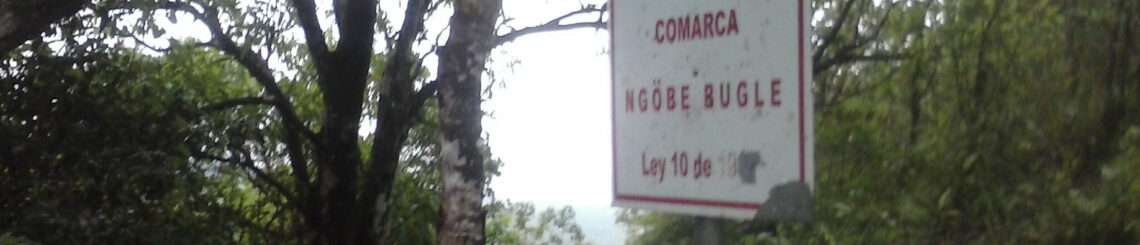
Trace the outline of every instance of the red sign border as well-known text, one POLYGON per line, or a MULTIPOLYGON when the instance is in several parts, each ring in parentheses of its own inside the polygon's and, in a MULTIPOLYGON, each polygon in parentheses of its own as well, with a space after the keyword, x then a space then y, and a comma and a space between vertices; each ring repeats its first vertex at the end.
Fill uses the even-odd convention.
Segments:
MULTIPOLYGON (((616 0, 610 0, 609 6, 610 38, 611 80, 611 117, 612 170, 612 190, 614 201, 622 201, 689 206, 701 206, 753 210, 758 210, 762 204, 756 203, 718 201, 682 198, 649 196, 624 194, 618 193, 617 185, 618 157, 616 118, 616 103, 618 94, 616 90, 615 49, 614 42, 615 24, 614 12, 616 0)), ((800 182, 806 182, 805 175, 806 167, 805 142, 806 138, 804 109, 805 105, 804 97, 805 93, 805 66, 804 62, 805 50, 805 31, 804 0, 799 0, 797 5, 798 27, 798 76, 799 84, 798 88, 799 96, 798 102, 799 112, 799 171, 800 182)))

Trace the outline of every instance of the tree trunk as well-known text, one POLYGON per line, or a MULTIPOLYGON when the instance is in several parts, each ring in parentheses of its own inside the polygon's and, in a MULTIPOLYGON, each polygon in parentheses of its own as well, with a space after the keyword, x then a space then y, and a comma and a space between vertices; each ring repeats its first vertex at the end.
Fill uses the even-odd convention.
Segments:
POLYGON ((484 231, 486 213, 482 209, 484 173, 483 168, 483 156, 479 148, 481 129, 481 77, 488 54, 495 45, 494 25, 501 8, 501 0, 457 0, 454 4, 454 14, 450 19, 451 29, 449 39, 444 47, 440 50, 439 77, 440 88, 438 98, 440 108, 441 146, 440 162, 443 182, 441 221, 438 237, 441 244, 485 244, 484 231))
POLYGON ((380 110, 376 122, 370 160, 366 174, 369 178, 365 182, 361 196, 361 229, 368 229, 359 233, 382 240, 384 234, 372 234, 377 230, 385 230, 391 209, 387 207, 393 191, 400 158, 400 153, 407 139, 409 130, 416 122, 417 117, 425 102, 434 91, 434 85, 427 84, 417 93, 414 89, 414 82, 418 75, 419 66, 412 48, 416 39, 423 31, 426 11, 431 3, 431 0, 408 0, 402 27, 383 73, 381 99, 375 103, 380 110))
POLYGON ((84 0, 0 0, 0 54, 5 54, 47 29, 49 25, 62 18, 73 15, 83 6, 84 0))
MULTIPOLYGON (((372 236, 370 224, 373 212, 362 211, 376 206, 358 199, 362 180, 376 177, 361 175, 363 162, 358 137, 365 98, 365 92, 373 56, 374 27, 378 12, 376 0, 343 0, 333 6, 338 19, 346 20, 336 24, 341 35, 336 44, 336 49, 326 54, 318 53, 314 56, 318 70, 324 108, 320 134, 320 142, 317 148, 317 192, 320 198, 318 220, 310 221, 310 226, 316 226, 325 244, 377 244, 376 237, 372 236)), ((310 22, 307 35, 317 38, 319 24, 310 22)), ((306 7, 304 17, 315 22, 314 9, 306 7)), ((307 42, 318 44, 317 52, 327 52, 322 50, 324 40, 307 40, 307 42)), ((312 6, 309 1, 297 5, 312 6)))

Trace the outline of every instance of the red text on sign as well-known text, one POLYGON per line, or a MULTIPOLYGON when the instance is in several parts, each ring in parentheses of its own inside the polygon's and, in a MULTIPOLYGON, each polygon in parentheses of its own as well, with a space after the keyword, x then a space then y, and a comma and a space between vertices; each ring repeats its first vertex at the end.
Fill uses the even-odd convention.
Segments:
POLYGON ((739 28, 735 9, 729 9, 727 12, 723 10, 698 14, 665 19, 658 19, 655 23, 655 32, 654 39, 657 44, 661 44, 713 38, 739 34, 739 28))
POLYGON ((758 80, 751 81, 741 80, 734 82, 712 82, 691 86, 687 84, 681 85, 663 85, 660 80, 655 80, 650 87, 627 89, 625 93, 625 112, 630 113, 650 113, 688 111, 691 107, 692 90, 698 90, 696 96, 701 96, 697 104, 707 110, 726 109, 762 108, 766 106, 778 107, 782 105, 781 79, 776 78, 765 83, 758 80))

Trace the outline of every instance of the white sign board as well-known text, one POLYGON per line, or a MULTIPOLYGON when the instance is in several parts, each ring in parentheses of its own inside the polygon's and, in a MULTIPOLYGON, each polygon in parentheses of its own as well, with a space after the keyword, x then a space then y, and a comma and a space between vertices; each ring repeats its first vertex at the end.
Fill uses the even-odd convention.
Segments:
POLYGON ((768 199, 771 188, 790 183, 812 184, 813 179, 813 144, 810 47, 808 19, 810 6, 802 0, 612 0, 610 4, 613 78, 614 201, 617 206, 729 218, 752 218, 768 199))

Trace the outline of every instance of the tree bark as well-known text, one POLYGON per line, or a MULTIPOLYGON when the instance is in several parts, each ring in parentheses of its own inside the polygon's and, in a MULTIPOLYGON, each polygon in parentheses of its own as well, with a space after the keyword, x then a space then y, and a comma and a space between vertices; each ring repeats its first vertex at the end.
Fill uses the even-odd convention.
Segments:
POLYGON ((496 36, 494 29, 501 6, 501 0, 456 0, 454 4, 454 13, 450 20, 451 28, 449 39, 440 51, 439 76, 440 90, 437 98, 440 106, 441 147, 440 162, 443 182, 441 220, 438 237, 441 244, 485 244, 484 230, 486 213, 481 209, 483 194, 482 190, 484 179, 483 156, 479 148, 481 129, 481 77, 489 52, 495 45, 496 36))
POLYGON ((62 18, 73 15, 83 6, 84 0, 0 0, 0 54, 6 54, 28 40, 43 32, 53 23, 62 18))
POLYGON ((361 219, 360 233, 374 239, 381 236, 374 231, 385 229, 391 209, 388 205, 393 190, 400 159, 400 153, 407 139, 409 129, 415 124, 415 120, 429 95, 434 93, 433 85, 425 85, 417 94, 413 87, 420 65, 416 61, 412 48, 418 36, 423 32, 425 16, 431 0, 408 0, 403 25, 383 72, 381 99, 375 103, 380 110, 375 127, 373 140, 365 183, 361 196, 361 219))
MULTIPOLYGON (((345 0, 340 4, 333 4, 338 18, 349 20, 337 24, 341 36, 337 41, 336 49, 330 53, 326 61, 314 65, 325 68, 317 80, 321 83, 324 106, 323 122, 320 133, 321 139, 317 162, 318 169, 318 192, 320 196, 320 220, 318 225, 325 244, 376 244, 374 237, 367 234, 368 230, 358 228, 369 225, 361 222, 372 217, 361 218, 360 204, 358 198, 361 177, 370 178, 361 174, 362 160, 358 137, 367 81, 373 53, 374 26, 378 13, 376 0, 345 0)), ((323 40, 305 40, 309 42, 323 42, 323 40)))

